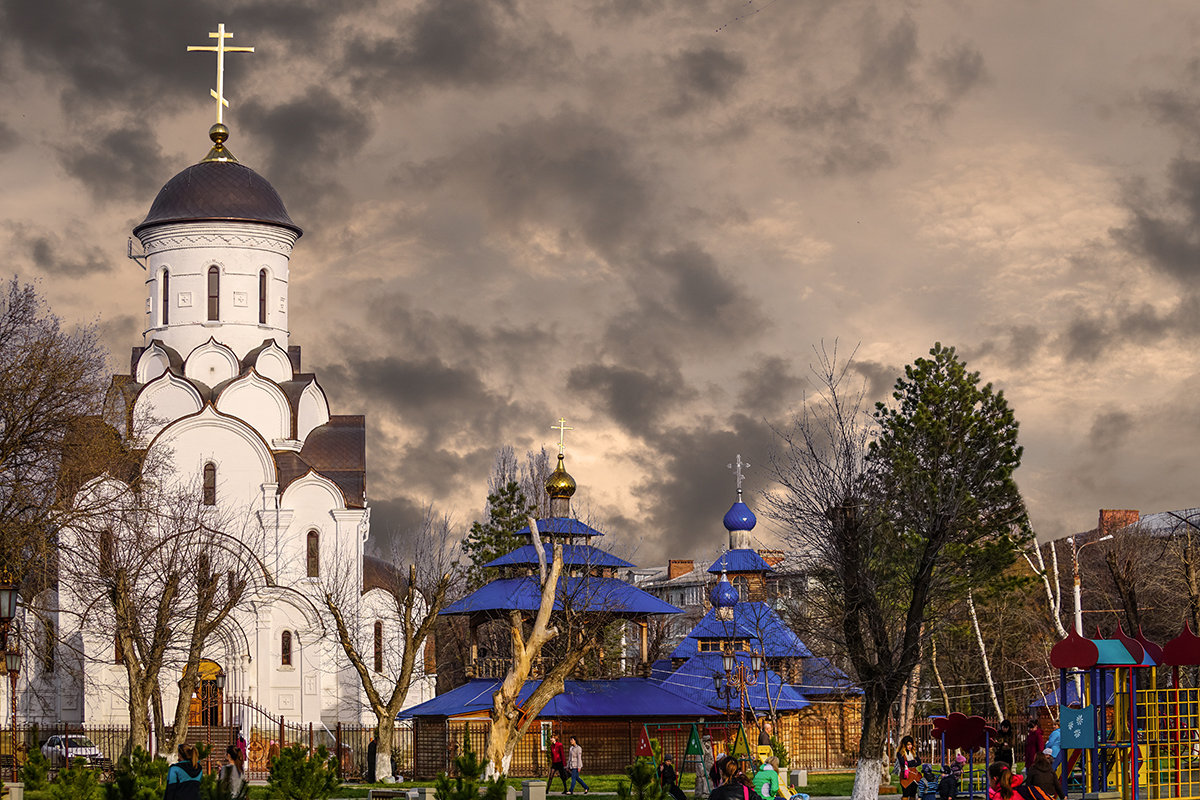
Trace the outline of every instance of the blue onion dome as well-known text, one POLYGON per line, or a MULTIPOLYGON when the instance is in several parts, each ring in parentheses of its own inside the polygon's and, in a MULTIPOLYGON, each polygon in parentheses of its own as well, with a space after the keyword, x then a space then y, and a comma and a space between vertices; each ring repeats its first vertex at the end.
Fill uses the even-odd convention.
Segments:
POLYGON ((565 469, 564 462, 564 456, 561 452, 558 457, 558 462, 556 468, 547 480, 546 489, 548 494, 551 499, 571 498, 576 490, 576 482, 565 469))
POLYGON ((739 500, 732 505, 723 518, 723 524, 728 531, 748 531, 754 528, 757 522, 755 514, 744 503, 739 500))
POLYGON ((714 608, 727 608, 736 605, 740 597, 738 590, 728 581, 727 574, 723 571, 720 579, 710 592, 710 599, 714 608))

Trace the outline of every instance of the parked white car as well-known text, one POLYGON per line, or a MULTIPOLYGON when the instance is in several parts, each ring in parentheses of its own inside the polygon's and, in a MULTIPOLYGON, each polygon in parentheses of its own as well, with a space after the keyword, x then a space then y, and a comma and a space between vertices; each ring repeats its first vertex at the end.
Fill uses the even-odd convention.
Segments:
POLYGON ((76 758, 84 758, 90 763, 96 763, 103 760, 103 755, 98 747, 86 736, 78 735, 53 735, 42 745, 41 750, 51 766, 56 767, 62 767, 66 765, 68 758, 73 762, 76 758))

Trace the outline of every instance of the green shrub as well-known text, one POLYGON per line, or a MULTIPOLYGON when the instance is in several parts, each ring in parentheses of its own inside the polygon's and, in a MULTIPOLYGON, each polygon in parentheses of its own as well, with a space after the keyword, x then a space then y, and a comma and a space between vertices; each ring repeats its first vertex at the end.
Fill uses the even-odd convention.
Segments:
POLYGON ((770 745, 772 749, 774 756, 779 759, 779 766, 781 771, 787 768, 789 764, 789 754, 786 746, 777 736, 772 736, 770 740, 770 745))
POLYGON ((113 780, 105 786, 105 800, 158 800, 163 796, 169 767, 165 759, 155 757, 138 745, 130 755, 121 758, 115 771, 113 780))
MULTIPOLYGON (((439 800, 479 800, 480 794, 481 778, 486 769, 486 761, 480 759, 472 749, 468 738, 464 744, 461 754, 454 758, 457 775, 453 780, 445 773, 439 774, 435 781, 435 797, 439 800)), ((483 791, 482 800, 505 800, 507 793, 507 780, 501 777, 488 779, 482 782, 483 791)))
POLYGON ((84 758, 74 759, 67 769, 59 771, 54 782, 50 785, 50 797, 54 800, 101 800, 101 788, 94 770, 88 767, 84 758))
POLYGON ((303 745, 296 744, 282 750, 279 755, 271 760, 270 771, 267 788, 267 797, 273 800, 327 800, 339 786, 336 762, 323 744, 311 756, 303 745))
POLYGON ((31 790, 42 790, 47 788, 49 784, 48 777, 49 765, 47 760, 38 747, 31 747, 25 764, 21 769, 21 778, 27 792, 31 790))
POLYGON ((650 758, 641 757, 636 759, 634 763, 626 767, 625 771, 629 781, 620 780, 617 785, 616 793, 619 800, 671 800, 668 790, 661 785, 654 764, 650 758))

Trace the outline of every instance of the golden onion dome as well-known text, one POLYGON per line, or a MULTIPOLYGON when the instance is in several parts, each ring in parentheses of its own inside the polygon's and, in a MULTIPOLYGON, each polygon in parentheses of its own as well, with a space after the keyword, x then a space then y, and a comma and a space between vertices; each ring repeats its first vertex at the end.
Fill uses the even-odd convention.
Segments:
POLYGON ((575 493, 577 486, 575 481, 565 469, 564 462, 564 456, 561 452, 558 456, 558 463, 556 468, 548 479, 546 485, 547 493, 551 499, 569 499, 575 493))

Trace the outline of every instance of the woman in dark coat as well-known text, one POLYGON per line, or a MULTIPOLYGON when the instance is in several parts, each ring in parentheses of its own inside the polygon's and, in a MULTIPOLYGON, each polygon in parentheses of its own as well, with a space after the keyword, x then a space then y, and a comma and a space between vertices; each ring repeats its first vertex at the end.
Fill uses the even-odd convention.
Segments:
POLYGON ((1057 774, 1054 769, 1048 749, 1038 753, 1031 765, 1026 770, 1026 784, 1040 788, 1050 797, 1064 798, 1065 796, 1057 774))

